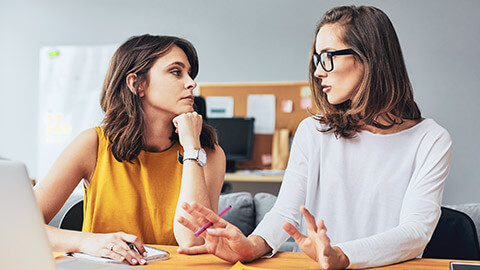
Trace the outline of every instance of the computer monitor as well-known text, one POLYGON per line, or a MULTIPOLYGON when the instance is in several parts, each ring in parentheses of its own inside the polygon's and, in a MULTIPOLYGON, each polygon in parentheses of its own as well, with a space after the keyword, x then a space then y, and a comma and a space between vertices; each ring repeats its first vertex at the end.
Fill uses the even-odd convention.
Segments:
POLYGON ((235 171, 235 161, 243 161, 251 159, 253 147, 254 129, 254 118, 235 117, 233 118, 208 118, 207 123, 216 129, 218 138, 219 144, 223 149, 225 153, 227 162, 227 172, 235 171))

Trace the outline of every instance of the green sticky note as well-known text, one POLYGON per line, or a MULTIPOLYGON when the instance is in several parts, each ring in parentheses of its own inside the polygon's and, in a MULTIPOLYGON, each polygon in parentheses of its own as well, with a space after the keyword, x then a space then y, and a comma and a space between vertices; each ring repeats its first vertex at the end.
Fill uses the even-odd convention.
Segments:
POLYGON ((52 52, 48 52, 48 55, 51 57, 58 56, 59 54, 59 52, 57 51, 50 51, 52 52))

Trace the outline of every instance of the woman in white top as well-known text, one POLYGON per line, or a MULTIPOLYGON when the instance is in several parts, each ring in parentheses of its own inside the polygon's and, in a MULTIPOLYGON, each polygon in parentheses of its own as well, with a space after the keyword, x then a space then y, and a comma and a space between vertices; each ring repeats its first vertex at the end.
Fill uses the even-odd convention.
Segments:
POLYGON ((214 224, 202 235, 206 240, 203 246, 179 249, 180 253, 191 254, 208 252, 228 261, 250 261, 265 255, 273 255, 288 237, 292 236, 300 249, 326 269, 355 268, 371 267, 399 262, 421 256, 438 222, 444 183, 449 170, 451 140, 448 132, 432 120, 423 118, 414 100, 411 86, 396 33, 387 15, 377 8, 361 6, 345 6, 331 9, 323 16, 317 29, 310 64, 310 81, 316 103, 323 113, 308 118, 301 122, 295 135, 288 165, 277 202, 251 235, 247 238, 235 227, 197 203, 183 204, 183 208, 198 220, 194 223, 180 217, 179 222, 195 232, 207 219, 214 224))

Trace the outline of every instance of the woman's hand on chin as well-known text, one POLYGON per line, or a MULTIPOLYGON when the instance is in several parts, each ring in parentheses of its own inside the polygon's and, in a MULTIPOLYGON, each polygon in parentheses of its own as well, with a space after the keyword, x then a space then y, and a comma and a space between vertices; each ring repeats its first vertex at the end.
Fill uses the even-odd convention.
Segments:
POLYGON ((202 130, 202 126, 203 122, 202 116, 196 112, 190 112, 177 115, 172 121, 176 129, 175 132, 178 133, 180 143, 184 149, 198 149, 201 147, 200 142, 200 134, 202 130))

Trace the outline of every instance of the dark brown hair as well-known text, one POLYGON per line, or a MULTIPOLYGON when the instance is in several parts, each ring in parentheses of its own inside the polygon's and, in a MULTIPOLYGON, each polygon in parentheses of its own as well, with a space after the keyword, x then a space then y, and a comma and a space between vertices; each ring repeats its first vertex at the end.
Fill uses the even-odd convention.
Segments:
MULTIPOLYGON (((403 123, 403 119, 418 119, 422 117, 420 111, 414 100, 412 88, 408 75, 397 35, 391 22, 386 14, 377 8, 364 6, 343 6, 333 8, 325 13, 316 29, 315 34, 325 25, 332 24, 340 26, 343 31, 342 41, 356 52, 355 59, 364 65, 363 77, 354 96, 349 100, 340 104, 330 104, 325 93, 322 92, 321 79, 314 76, 315 68, 312 59, 309 64, 309 75, 310 83, 316 104, 323 113, 315 118, 330 127, 322 132, 334 132, 337 137, 353 138, 363 125, 371 125, 383 129, 387 129, 397 124, 403 123), (378 122, 380 118, 388 124, 384 125, 378 122)), ((314 39, 311 55, 315 50, 315 41, 314 39)))
MULTIPOLYGON (((108 138, 113 155, 119 161, 127 161, 132 162, 144 148, 144 130, 145 125, 144 114, 140 97, 130 91, 126 83, 126 76, 132 73, 137 75, 135 89, 138 94, 138 86, 144 84, 148 85, 148 72, 158 58, 167 53, 173 46, 177 46, 184 51, 191 66, 190 75, 193 80, 198 73, 198 57, 195 49, 189 41, 181 38, 170 36, 155 36, 146 34, 144 35, 131 37, 117 49, 111 60, 104 82, 100 99, 101 107, 105 114, 103 121, 105 134, 108 138)), ((214 149, 217 139, 216 134, 213 128, 204 123, 200 137, 202 147, 214 149)), ((172 143, 179 140, 174 127, 170 139, 172 143)))

